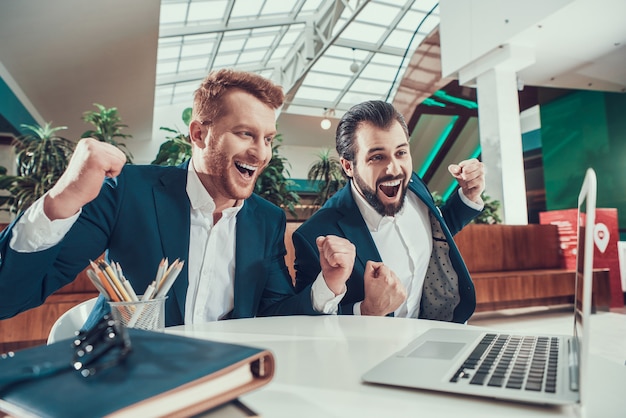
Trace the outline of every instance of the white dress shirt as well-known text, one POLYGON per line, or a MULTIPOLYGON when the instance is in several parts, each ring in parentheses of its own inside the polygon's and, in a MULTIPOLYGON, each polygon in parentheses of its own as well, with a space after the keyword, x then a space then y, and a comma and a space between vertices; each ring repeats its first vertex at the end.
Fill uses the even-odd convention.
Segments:
POLYGON ((190 220, 189 271, 189 283, 187 291, 184 320, 186 324, 199 323, 218 320, 234 308, 234 288, 236 237, 236 216, 242 206, 243 202, 238 206, 222 210, 222 216, 214 226, 213 221, 213 214, 215 210, 215 204, 213 199, 205 189, 190 162, 189 166, 186 190, 190 200, 191 208, 190 220))
MULTIPOLYGON (((414 318, 418 317, 425 273, 428 267, 432 248, 432 232, 429 219, 428 209, 417 197, 414 193, 407 192, 405 202, 401 210, 394 216, 382 216, 370 205, 366 201, 356 189, 352 181, 352 194, 377 248, 382 260, 396 275, 407 291, 407 298, 395 312, 394 316, 414 318)), ((354 314, 360 315, 360 301, 354 305, 354 314)))

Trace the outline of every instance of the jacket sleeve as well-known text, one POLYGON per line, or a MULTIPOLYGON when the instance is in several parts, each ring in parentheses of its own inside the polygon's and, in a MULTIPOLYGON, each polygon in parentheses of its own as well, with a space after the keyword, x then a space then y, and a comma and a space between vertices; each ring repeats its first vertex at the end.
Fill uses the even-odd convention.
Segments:
POLYGON ((292 237, 295 253, 295 263, 294 267, 296 274, 295 288, 298 293, 311 286, 319 274, 321 270, 319 259, 319 252, 315 243, 308 240, 302 232, 298 229, 293 233, 292 237))
POLYGON ((443 217, 452 235, 457 233, 466 225, 480 213, 480 212, 466 205, 461 199, 457 191, 450 196, 450 197, 440 209, 443 217))
MULTIPOLYGON (((292 237, 296 255, 295 261, 296 281, 296 292, 309 294, 312 285, 317 278, 321 270, 319 258, 319 253, 313 237, 306 239, 306 233, 296 229, 292 237)), ((337 313, 340 315, 352 315, 354 302, 349 300, 348 293, 339 304, 337 313)), ((355 286, 363 280, 351 278, 359 274, 355 267, 347 284, 350 292, 352 282, 355 286)))
POLYGON ((293 283, 285 262, 286 249, 284 244, 285 224, 286 221, 284 213, 281 213, 281 217, 280 227, 273 229, 273 238, 269 244, 273 250, 272 255, 267 261, 266 271, 267 281, 263 290, 258 313, 259 316, 279 315, 311 315, 320 314, 313 309, 310 292, 310 286, 299 293, 294 292, 293 283))
POLYGON ((108 210, 115 207, 115 197, 120 190, 114 190, 118 182, 107 182, 97 199, 85 206, 81 215, 63 239, 56 245, 46 250, 29 253, 23 253, 12 250, 9 244, 13 231, 14 222, 0 234, 0 319, 9 318, 29 309, 39 306, 44 303, 47 297, 76 278, 77 274, 87 266, 90 259, 95 259, 103 253, 106 247, 108 233, 115 217, 115 210, 108 210))

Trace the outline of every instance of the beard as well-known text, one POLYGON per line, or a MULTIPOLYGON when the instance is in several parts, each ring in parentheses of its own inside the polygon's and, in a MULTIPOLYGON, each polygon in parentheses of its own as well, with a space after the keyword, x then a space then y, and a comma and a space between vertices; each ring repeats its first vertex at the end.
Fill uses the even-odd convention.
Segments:
POLYGON ((216 148, 211 151, 213 153, 212 162, 209 175, 213 179, 213 183, 220 191, 224 197, 235 200, 244 200, 250 197, 254 189, 255 184, 262 169, 257 170, 254 176, 254 180, 248 185, 243 187, 237 183, 235 178, 233 178, 234 174, 230 171, 229 166, 231 162, 224 152, 216 148))
MULTIPOLYGON (((370 188, 360 176, 355 165, 354 170, 354 175, 353 179, 367 202, 369 204, 376 210, 376 212, 383 216, 395 216, 402 208, 404 204, 406 195, 407 187, 403 187, 400 192, 401 194, 399 201, 397 203, 385 204, 381 201, 377 195, 377 190, 372 189, 370 188)), ((398 178, 389 177, 388 178, 384 178, 377 181, 377 189, 379 184, 397 179, 398 178)))

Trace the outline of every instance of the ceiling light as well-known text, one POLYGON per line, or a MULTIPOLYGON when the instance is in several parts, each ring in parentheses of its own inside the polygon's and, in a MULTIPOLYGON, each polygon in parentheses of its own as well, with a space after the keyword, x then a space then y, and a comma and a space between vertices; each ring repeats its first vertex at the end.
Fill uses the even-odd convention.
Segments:
POLYGON ((353 54, 353 60, 350 66, 350 70, 351 72, 356 74, 359 71, 360 67, 355 58, 355 48, 352 48, 353 54))
POLYGON ((323 118, 320 123, 321 128, 325 130, 329 130, 331 126, 331 122, 329 118, 334 116, 334 109, 330 109, 324 108, 323 118))

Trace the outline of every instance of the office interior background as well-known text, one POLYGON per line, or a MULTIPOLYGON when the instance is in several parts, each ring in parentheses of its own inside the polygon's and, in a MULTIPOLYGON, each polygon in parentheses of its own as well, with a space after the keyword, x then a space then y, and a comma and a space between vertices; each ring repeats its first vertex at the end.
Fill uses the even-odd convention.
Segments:
POLYGON ((488 170, 486 194, 502 202, 502 218, 508 224, 537 223, 539 212, 573 207, 586 167, 596 168, 599 180, 598 207, 618 208, 620 236, 626 240, 626 117, 626 30, 622 17, 626 15, 624 0, 530 0, 525 2, 492 0, 293 0, 149 0, 93 2, 59 0, 52 2, 0 0, 0 131, 3 137, 0 164, 11 169, 11 138, 22 133, 21 123, 69 127, 60 134, 74 140, 90 127, 80 118, 97 103, 118 109, 130 138, 125 141, 136 163, 150 163, 168 134, 160 126, 186 130, 181 117, 201 79, 212 69, 230 67, 257 72, 281 84, 288 96, 276 122, 283 139, 280 152, 289 162, 289 175, 301 189, 307 189, 306 174, 321 149, 334 149, 334 128, 344 112, 359 101, 376 99, 391 101, 404 115, 409 126, 414 167, 431 189, 447 197, 457 187, 447 172, 446 165, 472 157, 481 158, 488 170), (319 122, 328 116, 331 128, 323 130, 319 122))

